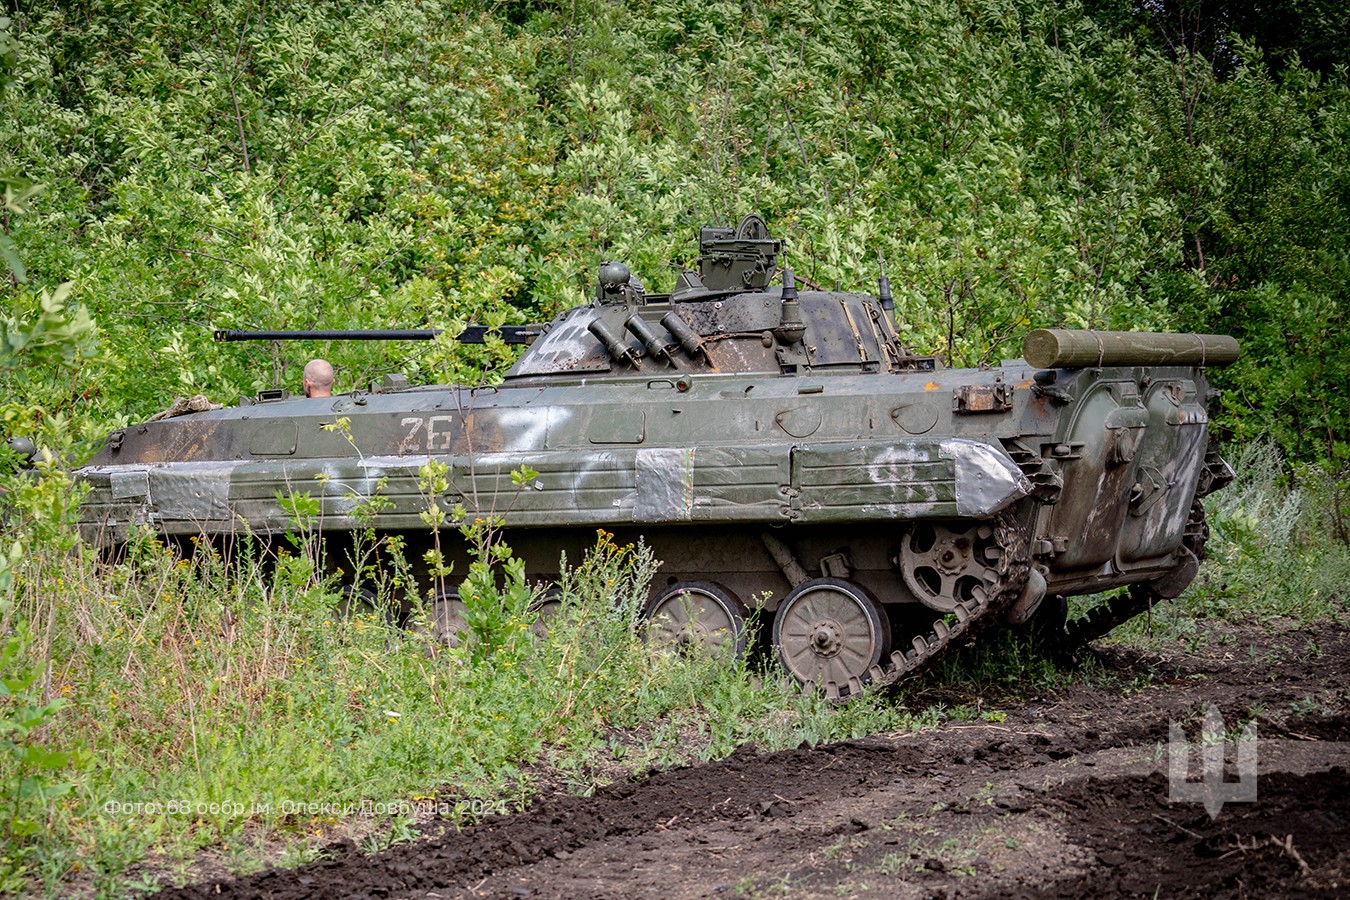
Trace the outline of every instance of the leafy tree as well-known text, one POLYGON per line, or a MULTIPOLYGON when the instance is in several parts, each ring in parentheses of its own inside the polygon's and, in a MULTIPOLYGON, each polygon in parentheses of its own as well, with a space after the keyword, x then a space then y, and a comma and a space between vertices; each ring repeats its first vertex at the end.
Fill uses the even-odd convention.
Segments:
POLYGON ((1261 50, 1264 61, 1277 71, 1301 66, 1326 75, 1350 63, 1350 18, 1340 0, 1264 0, 1258 4, 1249 0, 1153 0, 1144 4, 1128 0, 1089 0, 1085 5, 1089 13, 1104 23, 1124 30, 1146 42, 1167 51, 1173 60, 1201 56, 1214 61, 1222 73, 1231 73, 1251 60, 1240 46, 1244 42, 1261 50))
POLYGON ((1226 422, 1233 436, 1243 440, 1269 434, 1295 458, 1329 460, 1350 453, 1350 336, 1346 336, 1349 268, 1345 166, 1348 92, 1344 79, 1326 82, 1299 69, 1277 78, 1268 73, 1254 47, 1242 48, 1254 63, 1221 80, 1199 58, 1159 63, 1150 94, 1164 185, 1188 210, 1180 240, 1184 266, 1158 278, 1154 288, 1169 298, 1182 319, 1204 329, 1235 334, 1243 343, 1244 355, 1238 366, 1218 374, 1218 382, 1229 391, 1226 422))

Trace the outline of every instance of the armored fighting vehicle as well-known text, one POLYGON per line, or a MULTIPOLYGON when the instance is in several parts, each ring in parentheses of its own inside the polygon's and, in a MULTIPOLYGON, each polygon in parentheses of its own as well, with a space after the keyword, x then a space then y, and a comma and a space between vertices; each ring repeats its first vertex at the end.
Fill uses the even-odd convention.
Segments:
MULTIPOLYGON (((683 270, 670 294, 648 294, 623 263, 602 263, 593 299, 542 326, 516 327, 506 337, 530 345, 497 387, 409 386, 401 379, 328 398, 292 398, 276 392, 224 409, 201 409, 116 431, 80 474, 93 488, 82 513, 86 540, 114 546, 143 524, 170 536, 277 535, 291 523, 279 496, 304 490, 319 501, 318 524, 331 541, 366 525, 356 507, 379 493, 385 500, 374 527, 406 538, 412 561, 429 542, 418 470, 433 458, 447 465, 451 492, 472 516, 501 516, 511 544, 536 580, 555 578, 561 550, 575 561, 603 527, 619 541, 643 538, 663 563, 646 610, 653 639, 740 651, 752 639, 747 621, 768 629, 772 651, 793 676, 838 698, 920 671, 981 627, 1041 617, 1063 641, 1090 640, 1157 600, 1176 596, 1195 575, 1206 535, 1200 498, 1232 477, 1230 468, 1208 446, 1206 369, 1236 360, 1238 347, 1231 337, 1047 330, 1030 334, 1021 359, 982 369, 954 369, 901 345, 885 276, 876 296, 816 289, 778 266, 783 244, 753 215, 734 228, 702 228, 698 270, 683 270), (1062 622, 1065 596, 1123 590, 1082 619, 1062 622), (539 473, 521 487, 511 477, 522 466, 539 473)), ((452 588, 435 597, 436 619, 452 631, 461 611, 452 588)))

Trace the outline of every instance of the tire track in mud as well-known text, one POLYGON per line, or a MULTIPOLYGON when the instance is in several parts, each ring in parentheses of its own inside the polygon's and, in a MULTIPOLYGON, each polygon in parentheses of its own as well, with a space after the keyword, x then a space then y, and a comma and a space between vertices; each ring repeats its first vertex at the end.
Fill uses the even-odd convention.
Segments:
POLYGON ((641 780, 600 789, 592 797, 549 796, 522 813, 364 857, 350 843, 330 847, 331 859, 301 867, 166 891, 160 897, 306 898, 311 897, 707 897, 749 895, 933 897, 1090 897, 1181 896, 1339 896, 1350 883, 1350 720, 1346 715, 1350 637, 1345 631, 1284 634, 1282 651, 1269 658, 1238 652, 1239 646, 1267 646, 1269 634, 1239 628, 1215 649, 1229 657, 1187 658, 1147 666, 1137 654, 1114 650, 1103 657, 1108 669, 1153 672, 1153 683, 1133 692, 1075 687, 1031 703, 999 704, 1007 720, 762 754, 747 746, 719 762, 654 773, 641 780), (1172 718, 1194 732, 1204 705, 1212 701, 1232 720, 1257 709, 1260 732, 1260 794, 1256 804, 1227 806, 1213 822, 1199 805, 1168 803, 1164 746, 1172 718), (1287 720, 1279 713, 1297 704, 1322 706, 1326 715, 1287 720))

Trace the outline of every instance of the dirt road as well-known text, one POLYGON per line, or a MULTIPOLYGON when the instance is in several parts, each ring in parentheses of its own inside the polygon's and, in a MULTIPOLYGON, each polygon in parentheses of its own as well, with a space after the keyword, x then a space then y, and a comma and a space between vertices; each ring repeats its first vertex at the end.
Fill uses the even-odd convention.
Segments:
POLYGON ((332 847, 334 858, 297 869, 193 886, 162 897, 677 898, 755 896, 920 898, 1341 897, 1350 890, 1350 631, 1288 631, 1266 626, 1225 631, 1195 655, 1162 659, 1128 651, 1107 651, 1102 659, 1131 689, 1069 688, 1026 702, 999 704, 1007 718, 765 755, 746 748, 720 762, 667 771, 580 797, 548 796, 523 813, 364 857, 349 846, 332 847), (1212 702, 1233 724, 1255 714, 1259 729, 1258 800, 1226 805, 1213 821, 1199 803, 1169 803, 1167 747, 1170 720, 1182 722, 1194 740, 1205 706, 1212 702))

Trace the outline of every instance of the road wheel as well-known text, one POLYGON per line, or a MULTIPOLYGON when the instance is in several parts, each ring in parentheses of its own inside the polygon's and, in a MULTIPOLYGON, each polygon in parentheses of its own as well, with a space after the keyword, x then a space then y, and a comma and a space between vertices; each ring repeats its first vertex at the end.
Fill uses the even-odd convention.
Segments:
POLYGON ((427 613, 433 639, 447 647, 456 648, 462 646, 468 634, 467 607, 456 591, 444 591, 435 596, 427 613))
POLYGON ((956 604, 973 600, 982 606, 993 598, 1002 585, 1000 562, 1002 555, 994 526, 991 522, 968 521, 947 523, 920 522, 915 524, 906 535, 900 551, 899 565, 905 584, 922 603, 932 609, 946 613, 954 612, 956 604))
POLYGON ((642 614, 645 620, 644 635, 650 643, 686 650, 701 650, 738 656, 744 653, 747 644, 746 609, 741 600, 727 588, 714 582, 688 581, 673 584, 647 603, 642 614))
POLYGON ((773 626, 773 646, 784 668, 802 683, 819 685, 830 697, 853 696, 879 672, 878 663, 889 648, 890 634, 887 616, 871 593, 861 585, 838 578, 819 578, 801 584, 786 597, 778 609, 773 626))
POLYGON ((530 627, 531 632, 540 640, 547 638, 550 626, 550 620, 560 612, 562 607, 562 593, 558 587, 551 585, 543 590, 539 596, 531 605, 531 610, 535 614, 535 618, 530 627))

